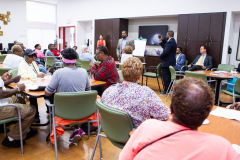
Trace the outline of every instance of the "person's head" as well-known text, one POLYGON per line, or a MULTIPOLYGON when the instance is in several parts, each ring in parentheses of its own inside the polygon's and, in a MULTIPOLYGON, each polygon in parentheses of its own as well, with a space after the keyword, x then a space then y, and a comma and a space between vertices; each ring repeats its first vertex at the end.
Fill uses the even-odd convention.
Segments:
POLYGON ((200 53, 202 54, 206 54, 207 52, 207 47, 205 46, 201 46, 200 49, 200 53))
POLYGON ((35 47, 35 49, 41 50, 41 45, 40 44, 36 44, 35 47))
POLYGON ((25 53, 24 51, 25 61, 26 59, 27 63, 31 64, 34 60, 35 62, 35 60, 37 56, 36 57, 36 52, 35 52, 31 49, 26 49, 25 53))
POLYGON ((177 47, 176 53, 178 54, 182 53, 182 47, 177 47))
POLYGON ((127 54, 132 54, 133 50, 131 46, 129 45, 127 45, 123 50, 124 53, 127 54))
POLYGON ((14 44, 15 46, 18 42, 16 39, 14 42, 14 44))
POLYGON ((77 55, 76 51, 72 48, 66 48, 68 49, 64 49, 61 53, 62 53, 62 59, 65 67, 66 66, 74 66, 77 58, 78 58, 77 55))
POLYGON ((96 48, 96 57, 98 61, 103 61, 109 56, 108 53, 108 49, 104 46, 100 46, 96 48))
POLYGON ((48 46, 48 48, 50 51, 54 49, 54 44, 50 43, 48 46))
POLYGON ((193 130, 197 130, 197 129, 208 116, 214 104, 214 97, 212 92, 209 86, 203 81, 199 79, 188 77, 190 78, 185 78, 180 80, 175 86, 172 96, 171 102, 172 102, 170 106, 173 114, 173 118, 172 121, 179 124, 190 128, 193 130))
POLYGON ((54 50, 57 50, 58 46, 57 48, 57 44, 54 44, 53 46, 54 50))
POLYGON ((125 30, 123 30, 122 33, 122 38, 124 38, 124 39, 128 36, 128 32, 125 30))
POLYGON ((22 46, 16 45, 15 44, 12 48, 12 53, 17 55, 21 57, 23 56, 23 51, 21 47, 22 46))
POLYGON ((24 51, 24 46, 23 43, 19 42, 18 42, 16 44, 21 46, 21 47, 24 51))
POLYGON ((77 49, 77 46, 73 46, 73 48, 76 52, 77 49))
POLYGON ((99 38, 101 40, 103 40, 103 35, 100 35, 99 38))
POLYGON ((123 62, 122 67, 122 73, 124 81, 127 81, 137 83, 139 79, 142 74, 143 70, 143 65, 139 58, 133 57, 131 57, 129 58, 123 62))
POLYGON ((171 30, 170 29, 167 33, 167 37, 165 38, 169 39, 173 37, 174 37, 174 32, 171 30))
POLYGON ((80 47, 82 53, 87 53, 88 49, 89 48, 85 45, 83 45, 81 46, 80 47))

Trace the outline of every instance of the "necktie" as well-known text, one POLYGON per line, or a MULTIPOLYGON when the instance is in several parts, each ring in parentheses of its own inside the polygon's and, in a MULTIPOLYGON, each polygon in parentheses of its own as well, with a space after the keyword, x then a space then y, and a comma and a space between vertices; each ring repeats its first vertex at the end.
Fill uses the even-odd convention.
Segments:
POLYGON ((203 55, 202 55, 198 63, 197 64, 197 65, 201 65, 201 64, 203 60, 203 55))
POLYGON ((176 62, 179 56, 179 53, 176 58, 176 62))

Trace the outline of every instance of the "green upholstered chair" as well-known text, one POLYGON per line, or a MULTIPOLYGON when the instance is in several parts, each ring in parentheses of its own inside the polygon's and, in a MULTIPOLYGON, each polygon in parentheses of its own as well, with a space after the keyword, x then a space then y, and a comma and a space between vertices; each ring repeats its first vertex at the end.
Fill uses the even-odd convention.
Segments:
POLYGON ((224 81, 221 82, 219 92, 219 96, 218 105, 219 107, 220 97, 220 93, 222 92, 233 97, 233 102, 234 104, 236 100, 234 99, 239 98, 240 98, 240 78, 238 78, 235 83, 235 84, 228 83, 224 81), (228 90, 222 90, 221 88, 222 84, 234 85, 233 86, 233 90, 232 92, 228 90))
POLYGON ((3 62, 5 59, 7 55, 0 55, 0 63, 4 63, 3 62))
POLYGON ((120 83, 122 83, 124 79, 123 78, 122 71, 120 70, 118 71, 120 83))
POLYGON ((173 87, 179 80, 176 80, 176 76, 183 76, 181 77, 185 76, 181 74, 177 74, 177 70, 176 72, 175 69, 171 66, 169 66, 170 71, 171 75, 171 81, 167 90, 166 94, 168 94, 166 101, 166 103, 171 92, 173 87))
POLYGON ((96 102, 96 103, 101 115, 101 125, 99 131, 98 129, 98 134, 96 139, 91 158, 91 160, 93 159, 98 141, 99 141, 100 152, 100 156, 102 160, 101 137, 104 137, 109 139, 111 143, 117 147, 122 149, 127 142, 129 138, 129 133, 134 127, 132 120, 129 115, 125 112, 112 108, 109 107, 102 103, 100 99, 99 98, 96 102), (104 135, 100 133, 101 129, 102 128, 105 135, 104 135))
POLYGON ((13 69, 9 68, 0 68, 0 76, 1 76, 5 73, 13 69))
POLYGON ((81 63, 78 57, 76 60, 75 66, 76 64, 77 67, 81 67, 81 63))
POLYGON ((55 61, 55 57, 51 56, 45 56, 45 68, 48 69, 48 68, 53 69, 52 73, 53 75, 53 73, 57 68, 61 68, 63 66, 56 66, 55 61))
POLYGON ((98 61, 93 62, 98 65, 100 65, 100 63, 102 62, 98 61))
POLYGON ((20 137, 21 153, 22 154, 24 154, 23 147, 23 141, 22 132, 22 128, 21 121, 22 123, 21 118, 21 114, 20 110, 18 106, 14 104, 8 104, 6 105, 0 105, 0 109, 1 108, 8 106, 12 106, 16 108, 17 110, 18 116, 9 118, 3 119, 0 120, 0 124, 4 124, 4 129, 5 137, 7 137, 6 127, 6 123, 16 120, 18 120, 19 124, 20 137))
POLYGON ((202 73, 195 72, 189 71, 185 71, 185 77, 192 77, 201 79, 206 83, 209 85, 210 83, 214 82, 215 84, 215 88, 213 88, 214 92, 214 96, 216 94, 216 90, 217 82, 216 80, 207 80, 207 78, 206 74, 202 73))
POLYGON ((14 69, 10 70, 7 72, 12 73, 12 78, 13 78, 18 75, 18 69, 14 69))
MULTIPOLYGON (((57 147, 56 126, 60 126, 59 125, 55 125, 55 116, 69 120, 77 120, 85 118, 91 115, 95 112, 99 112, 96 106, 97 91, 86 91, 82 92, 66 92, 56 93, 54 96, 54 105, 50 104, 49 100, 46 100, 46 103, 49 108, 50 113, 52 113, 53 121, 54 138, 55 144, 55 154, 57 160, 58 158, 57 147)), ((99 118, 96 119, 98 120, 88 120, 80 124, 88 122, 88 125, 92 122, 97 122, 99 128, 99 118)), ((90 132, 90 126, 88 126, 88 138, 89 138, 90 132)), ((76 123, 71 124, 76 126, 76 123)), ((51 127, 50 129, 50 134, 51 132, 51 127)), ((97 116, 98 118, 98 113, 97 116)))
POLYGON ((88 71, 86 72, 90 72, 91 69, 89 65, 90 63, 90 61, 86 60, 81 60, 80 58, 81 67, 85 69, 86 70, 88 71))
MULTIPOLYGON (((151 66, 147 68, 143 69, 147 71, 144 73, 143 71, 142 78, 142 86, 143 84, 143 77, 146 77, 146 85, 147 87, 147 83, 148 77, 153 78, 157 78, 157 80, 160 93, 161 91, 159 83, 159 78, 162 79, 161 76, 162 78, 162 74, 161 63, 159 63, 158 66, 151 66), (154 69, 155 71, 155 73, 151 72, 148 72, 149 69, 154 69)), ((163 85, 163 80, 162 83, 163 85)))
POLYGON ((232 72, 231 71, 231 70, 234 71, 235 70, 235 66, 234 65, 224 64, 220 64, 219 63, 218 68, 212 68, 211 71, 215 70, 220 71, 232 72))
POLYGON ((183 72, 183 67, 186 71, 188 68, 188 62, 189 61, 185 60, 184 66, 182 66, 180 71, 183 72))

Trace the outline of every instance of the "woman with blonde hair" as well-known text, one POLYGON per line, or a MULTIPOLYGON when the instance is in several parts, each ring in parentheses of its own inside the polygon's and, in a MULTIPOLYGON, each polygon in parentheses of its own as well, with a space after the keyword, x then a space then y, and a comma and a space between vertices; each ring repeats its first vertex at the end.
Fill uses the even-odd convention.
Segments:
POLYGON ((124 61, 122 65, 123 83, 110 86, 109 88, 105 90, 102 96, 102 102, 106 105, 113 108, 124 111, 124 112, 128 113, 133 121, 134 126, 137 127, 144 121, 147 119, 154 118, 160 120, 164 120, 168 119, 168 108, 163 104, 161 100, 153 90, 146 86, 142 86, 138 85, 138 81, 142 75, 143 69, 143 64, 139 59, 135 57, 131 57, 124 61))

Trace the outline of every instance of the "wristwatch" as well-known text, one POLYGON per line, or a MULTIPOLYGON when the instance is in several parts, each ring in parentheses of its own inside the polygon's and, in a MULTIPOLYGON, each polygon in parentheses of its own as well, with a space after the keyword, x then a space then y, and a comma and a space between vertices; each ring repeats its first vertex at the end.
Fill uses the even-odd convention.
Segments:
POLYGON ((17 85, 16 89, 17 88, 20 93, 20 89, 17 85))

